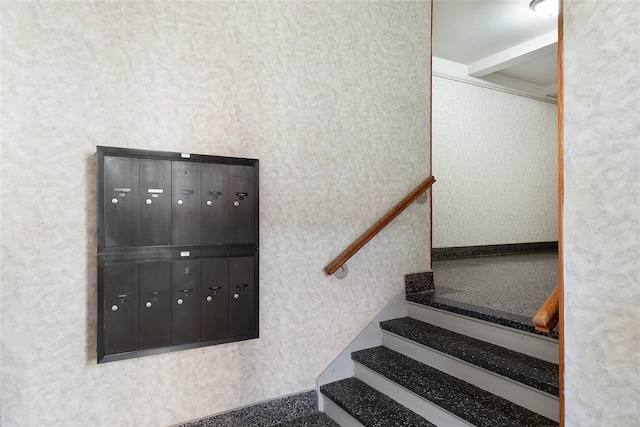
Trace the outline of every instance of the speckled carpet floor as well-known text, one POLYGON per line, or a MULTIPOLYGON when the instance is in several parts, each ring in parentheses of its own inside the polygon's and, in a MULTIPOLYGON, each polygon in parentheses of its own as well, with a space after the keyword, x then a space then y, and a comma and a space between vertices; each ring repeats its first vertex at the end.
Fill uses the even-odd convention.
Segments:
POLYGON ((557 285, 558 275, 558 252, 543 252, 538 253, 469 258, 433 261, 433 266, 435 287, 438 295, 451 300, 477 305, 529 317, 533 317, 539 308, 557 285))

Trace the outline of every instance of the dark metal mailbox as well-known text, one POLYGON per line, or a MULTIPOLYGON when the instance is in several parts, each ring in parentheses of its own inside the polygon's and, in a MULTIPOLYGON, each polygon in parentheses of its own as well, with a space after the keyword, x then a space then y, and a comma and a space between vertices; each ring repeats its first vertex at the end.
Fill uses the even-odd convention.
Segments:
POLYGON ((139 212, 139 234, 138 245, 166 245, 171 244, 171 172, 172 168, 170 160, 140 159, 139 212))
POLYGON ((254 259, 249 257, 229 259, 229 281, 230 285, 229 298, 229 336, 238 336, 252 334, 255 329, 255 296, 254 273, 254 259))
POLYGON ((102 194, 104 205, 104 218, 105 246, 129 246, 137 244, 138 212, 139 166, 138 159, 122 157, 106 156, 104 160, 104 183, 102 194))
POLYGON ((255 240, 254 229, 253 225, 255 221, 254 215, 255 211, 254 206, 256 194, 254 191, 254 168, 249 166, 235 165, 229 165, 229 192, 228 196, 229 210, 229 243, 253 243, 255 240))
POLYGON ((139 349, 139 302, 138 283, 139 273, 138 264, 134 262, 124 262, 122 263, 110 263, 103 266, 102 276, 104 297, 103 302, 104 324, 104 354, 110 354, 121 353, 134 351, 139 349))
POLYGON ((228 269, 229 263, 227 258, 219 258, 217 259, 202 259, 202 290, 201 297, 202 301, 201 320, 201 340, 205 341, 229 337, 229 330, 228 285, 228 269))
POLYGON ((98 345, 98 363, 224 343, 258 337, 258 262, 259 258, 258 205, 258 160, 106 147, 97 147, 98 191, 98 345))
POLYGON ((228 196, 228 182, 229 178, 228 174, 229 168, 227 164, 204 163, 202 166, 202 200, 201 204, 202 214, 202 229, 201 242, 204 244, 224 244, 228 242, 228 208, 226 200, 228 196))
POLYGON ((200 305, 201 265, 199 260, 181 260, 172 262, 172 293, 173 297, 172 304, 172 344, 179 344, 195 342, 199 340, 200 336, 200 305))
POLYGON ((180 162, 174 161, 172 164, 172 244, 200 244, 200 231, 201 227, 200 206, 201 166, 199 163, 189 162, 180 162))
POLYGON ((171 261, 159 261, 157 262, 146 262, 140 263, 140 280, 139 284, 140 294, 140 349, 147 349, 171 345, 171 321, 171 261))

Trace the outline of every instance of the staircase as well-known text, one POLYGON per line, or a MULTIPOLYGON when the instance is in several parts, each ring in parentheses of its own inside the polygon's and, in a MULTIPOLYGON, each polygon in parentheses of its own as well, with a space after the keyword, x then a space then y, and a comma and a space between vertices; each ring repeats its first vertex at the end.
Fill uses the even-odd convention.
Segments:
POLYGON ((450 303, 432 293, 410 295, 393 302, 348 348, 319 378, 320 404, 326 414, 343 427, 354 426, 437 426, 441 427, 474 426, 496 427, 501 426, 558 426, 559 415, 558 398, 558 338, 533 332, 533 327, 498 313, 487 313, 473 307, 450 303))

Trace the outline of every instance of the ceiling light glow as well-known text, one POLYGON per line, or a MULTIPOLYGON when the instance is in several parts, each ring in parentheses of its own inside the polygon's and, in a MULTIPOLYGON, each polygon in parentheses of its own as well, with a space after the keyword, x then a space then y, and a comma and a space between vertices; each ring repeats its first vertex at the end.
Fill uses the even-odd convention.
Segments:
POLYGON ((530 8, 539 16, 543 18, 550 18, 559 14, 559 0, 533 0, 530 4, 530 8))

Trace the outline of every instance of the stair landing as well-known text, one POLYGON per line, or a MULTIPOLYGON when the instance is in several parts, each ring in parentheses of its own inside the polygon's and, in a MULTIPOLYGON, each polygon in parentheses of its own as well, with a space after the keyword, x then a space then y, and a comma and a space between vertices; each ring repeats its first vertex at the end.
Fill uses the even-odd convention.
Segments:
POLYGON ((458 302, 532 318, 548 296, 555 288, 558 282, 558 251, 545 252, 439 260, 433 260, 434 284, 440 296, 458 302))
MULTIPOLYGON (((558 279, 558 256, 557 251, 438 260, 433 261, 435 292, 407 295, 407 301, 498 324, 507 327, 535 333, 532 320, 538 310, 557 285, 558 279)), ((557 329, 547 336, 558 338, 557 329)))

